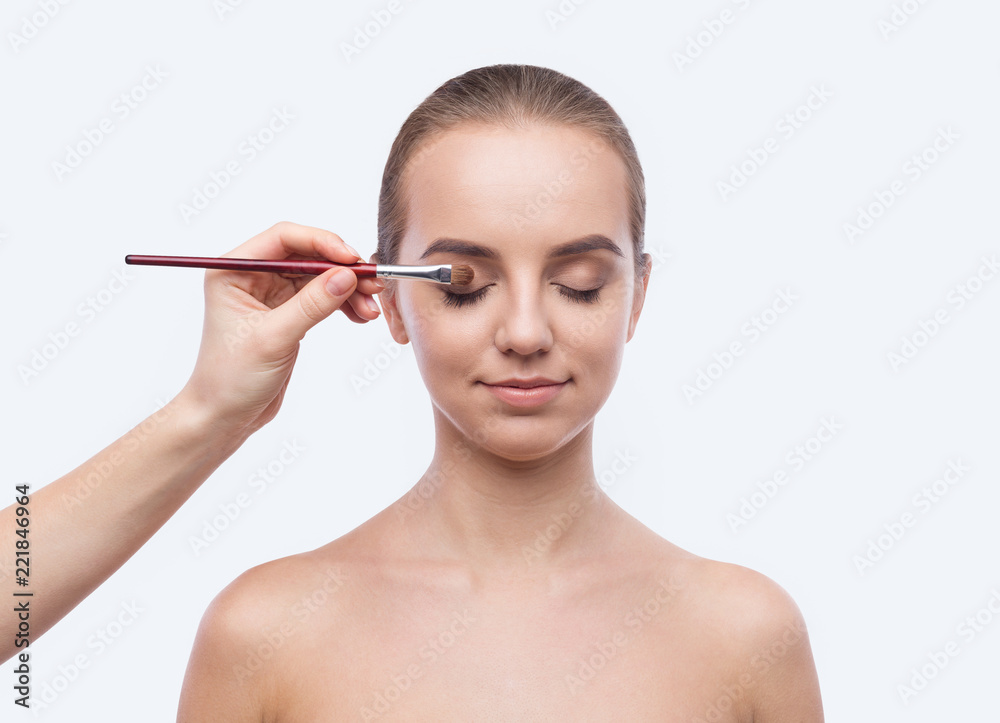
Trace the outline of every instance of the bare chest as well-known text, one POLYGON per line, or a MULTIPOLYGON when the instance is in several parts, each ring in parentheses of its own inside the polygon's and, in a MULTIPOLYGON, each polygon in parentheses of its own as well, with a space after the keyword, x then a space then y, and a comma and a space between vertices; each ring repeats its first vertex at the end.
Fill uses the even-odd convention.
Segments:
POLYGON ((286 656, 276 721, 532 721, 711 721, 719 723, 742 721, 747 695, 722 677, 719 655, 699 645, 699 638, 664 588, 641 599, 610 598, 572 607, 557 604, 480 606, 466 600, 426 607, 396 601, 339 631, 318 628, 312 636, 301 638, 286 656))

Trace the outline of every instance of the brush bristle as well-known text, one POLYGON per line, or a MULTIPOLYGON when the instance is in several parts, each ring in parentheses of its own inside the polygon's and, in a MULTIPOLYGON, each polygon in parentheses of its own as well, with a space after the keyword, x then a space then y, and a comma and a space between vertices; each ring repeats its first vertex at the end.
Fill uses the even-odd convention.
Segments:
POLYGON ((451 283, 454 285, 462 286, 470 284, 472 282, 474 275, 474 271, 470 266, 464 265, 453 265, 451 272, 451 283))

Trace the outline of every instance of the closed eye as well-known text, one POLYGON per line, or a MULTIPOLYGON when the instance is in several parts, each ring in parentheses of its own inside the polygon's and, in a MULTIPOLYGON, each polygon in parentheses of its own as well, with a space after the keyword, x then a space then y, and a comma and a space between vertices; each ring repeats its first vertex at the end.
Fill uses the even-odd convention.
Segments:
MULTIPOLYGON (((493 284, 489 284, 474 292, 459 294, 441 290, 445 297, 444 302, 447 306, 461 307, 476 303, 484 297, 487 291, 493 284)), ((601 287, 587 290, 579 290, 556 284, 560 294, 567 298, 579 303, 595 303, 599 298, 601 287)))
POLYGON ((592 303, 598 300, 601 287, 588 290, 578 290, 567 287, 559 286, 560 293, 565 296, 578 302, 588 303, 592 303))
POLYGON ((474 292, 458 294, 442 290, 445 297, 444 303, 449 306, 461 307, 475 303, 481 299, 485 294, 490 285, 487 285, 474 292))

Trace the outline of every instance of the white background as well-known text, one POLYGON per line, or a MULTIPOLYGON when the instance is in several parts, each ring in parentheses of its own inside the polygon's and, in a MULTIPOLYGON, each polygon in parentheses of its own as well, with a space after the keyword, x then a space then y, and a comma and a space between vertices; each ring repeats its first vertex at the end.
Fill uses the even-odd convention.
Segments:
MULTIPOLYGON (((1000 629, 994 613, 971 641, 958 627, 1000 591, 998 457, 1000 274, 960 308, 948 298, 1000 249, 998 234, 1000 5, 984 0, 905 2, 912 14, 890 34, 891 1, 820 3, 771 0, 666 3, 590 0, 553 22, 558 2, 408 1, 350 62, 342 49, 386 2, 319 3, 247 1, 223 14, 210 2, 68 2, 24 43, 11 38, 44 13, 40 0, 7 0, 1 14, 0 266, 6 284, 2 339, 3 455, 8 498, 17 482, 39 487, 66 473, 138 423, 179 390, 193 367, 201 331, 203 271, 127 267, 134 279, 96 315, 84 318, 77 307, 109 286, 126 253, 221 255, 281 219, 329 228, 367 256, 375 250, 376 200, 388 148, 406 115, 441 82, 472 68, 504 61, 550 66, 583 81, 612 102, 632 132, 648 181, 647 250, 659 255, 644 311, 614 393, 597 419, 594 464, 599 475, 625 450, 637 459, 622 476, 604 476, 611 497, 659 534, 699 555, 739 563, 767 574, 792 593, 808 622, 828 720, 941 721, 994 716, 1000 629), (179 209, 264 125, 275 107, 295 118, 201 213, 185 221, 179 209), (107 116, 115 127, 77 168, 59 177, 52 166, 107 116), (959 653, 906 705, 897 689, 951 641, 959 653), (692 404, 682 389, 736 340, 745 350, 692 404), (852 244, 843 229, 897 179, 906 189, 852 244), (855 559, 907 511, 916 523, 861 575, 855 559), (736 532, 726 520, 779 469, 792 474, 736 532), (742 329, 784 289, 799 297, 754 344, 742 329), (726 199, 717 186, 771 136, 779 147, 726 199), (843 428, 796 472, 785 456, 816 433, 825 417, 843 428), (890 358, 941 308, 950 319, 905 363, 893 368, 890 358), (148 64, 167 75, 125 119, 112 109, 142 79, 148 64), (19 372, 70 321, 81 329, 35 377, 19 372), (970 470, 932 506, 913 501, 956 459, 970 470), (903 168, 947 128, 957 139, 916 179, 903 168), (814 86, 832 95, 812 111, 790 139, 777 124, 809 99, 814 86), (705 29, 725 9, 733 14, 716 38, 705 29)), ((54 683, 63 690, 40 717, 54 721, 171 720, 199 618, 215 593, 252 565, 322 545, 360 524, 406 491, 427 467, 433 446, 429 401, 408 346, 387 366, 385 322, 354 326, 338 313, 308 334, 281 414, 233 455, 138 554, 33 647, 35 699, 54 683), (198 556, 189 541, 242 492, 254 501, 198 556), (248 481, 292 440, 306 449, 262 495, 248 481), (87 640, 134 600, 142 613, 100 654, 87 640), (359 393, 349 380, 378 362, 384 369, 359 393), (89 665, 68 685, 57 677, 81 653, 89 665)), ((0 719, 14 719, 12 662, 0 668, 0 719)))

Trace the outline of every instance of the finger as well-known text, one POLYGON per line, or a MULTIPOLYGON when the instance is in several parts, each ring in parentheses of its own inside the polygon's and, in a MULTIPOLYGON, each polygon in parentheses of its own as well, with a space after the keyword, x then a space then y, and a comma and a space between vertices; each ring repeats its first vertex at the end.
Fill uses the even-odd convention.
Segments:
POLYGON ((362 293, 368 295, 378 294, 386 288, 386 283, 384 279, 378 278, 364 278, 359 280, 357 290, 362 293))
POLYGON ((350 264, 359 262, 362 258, 337 235, 327 230, 281 221, 223 256, 228 257, 283 259, 293 255, 300 255, 305 257, 322 258, 339 263, 350 264))
POLYGON ((344 313, 345 316, 353 322, 361 324, 365 324, 369 322, 369 319, 360 317, 354 309, 348 304, 344 304, 340 307, 340 311, 344 313))
MULTIPOLYGON (((356 290, 348 300, 349 305, 356 313, 360 317, 367 320, 371 320, 377 317, 380 312, 377 305, 370 295, 363 294, 356 290)), ((345 304, 342 308, 345 309, 349 306, 345 304)))
POLYGON ((352 271, 338 268, 327 271, 313 279, 293 296, 270 313, 267 320, 268 332, 278 340, 283 340, 287 343, 293 343, 302 339, 307 331, 320 321, 326 318, 342 305, 356 291, 357 279, 352 271), (339 289, 334 289, 331 282, 342 279, 346 285, 339 289))

